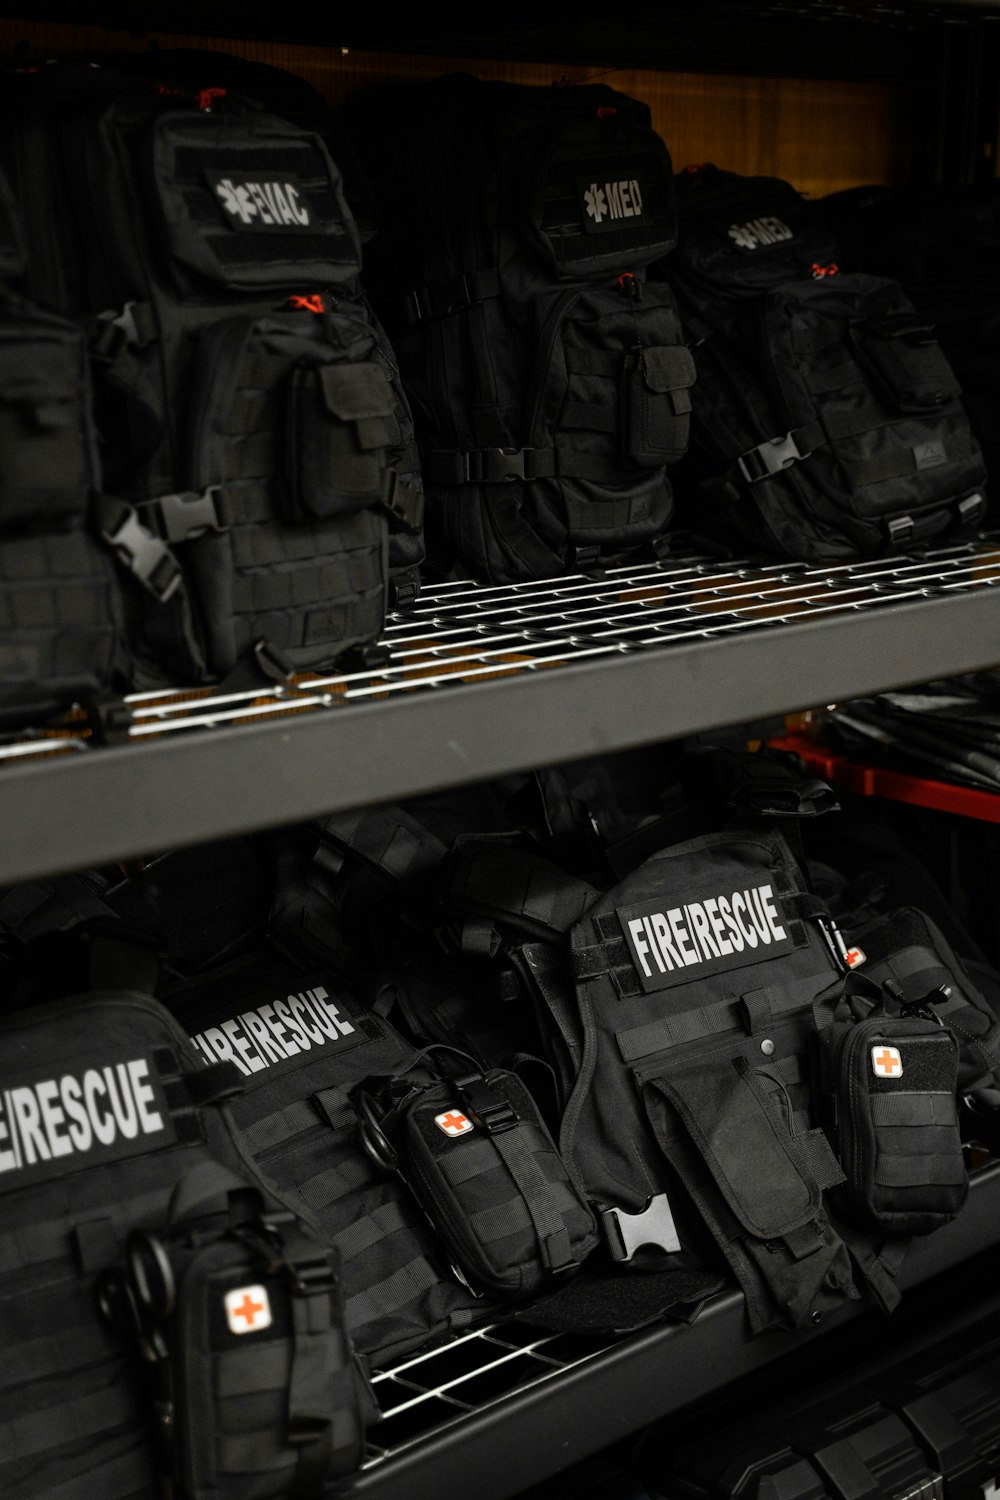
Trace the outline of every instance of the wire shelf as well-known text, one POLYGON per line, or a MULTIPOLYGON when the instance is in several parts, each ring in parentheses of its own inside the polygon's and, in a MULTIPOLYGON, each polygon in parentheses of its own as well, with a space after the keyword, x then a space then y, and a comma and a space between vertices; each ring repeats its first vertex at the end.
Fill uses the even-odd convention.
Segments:
MULTIPOLYGON (((611 568, 599 576, 581 574, 514 585, 451 583, 425 589, 413 606, 390 615, 383 639, 366 664, 321 675, 302 675, 287 684, 227 693, 209 688, 177 688, 129 695, 127 739, 133 742, 301 715, 334 711, 348 704, 372 703, 506 677, 552 671, 589 660, 670 649, 673 644, 723 639, 755 630, 779 634, 787 625, 852 613, 881 611, 906 602, 1000 586, 1000 539, 999 535, 901 557, 819 567, 796 563, 756 564, 746 561, 722 561, 687 550, 665 560, 611 568)), ((28 731, 0 743, 0 761, 21 761, 27 756, 58 756, 98 748, 83 713, 70 717, 58 731, 28 731)))

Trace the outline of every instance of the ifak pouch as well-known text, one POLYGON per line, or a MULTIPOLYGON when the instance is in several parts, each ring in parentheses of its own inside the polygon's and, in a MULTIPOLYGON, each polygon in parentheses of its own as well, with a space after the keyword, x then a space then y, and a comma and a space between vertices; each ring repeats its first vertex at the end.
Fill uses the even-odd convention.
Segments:
POLYGON ((961 1145, 957 1100, 958 1046, 955 1036, 934 1012, 935 991, 916 1004, 906 1004, 895 981, 887 981, 881 989, 853 974, 830 1020, 819 1026, 821 1083, 825 1123, 847 1180, 830 1194, 832 1207, 848 1222, 861 1228, 908 1236, 927 1234, 951 1221, 961 1209, 968 1191, 968 1178, 961 1145))
POLYGON ((416 1082, 406 1078, 371 1080, 353 1094, 366 1150, 385 1168, 399 1171, 442 1241, 454 1272, 476 1293, 495 1298, 521 1297, 551 1288, 555 1280, 574 1272, 599 1241, 593 1212, 576 1191, 529 1091, 517 1074, 500 1068, 482 1070, 460 1053, 471 1068, 460 1075, 416 1082))

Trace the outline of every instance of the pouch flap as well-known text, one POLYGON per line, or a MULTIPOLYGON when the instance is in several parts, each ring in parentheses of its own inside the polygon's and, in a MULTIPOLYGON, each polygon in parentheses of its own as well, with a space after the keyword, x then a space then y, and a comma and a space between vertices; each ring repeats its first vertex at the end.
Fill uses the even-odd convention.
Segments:
POLYGON ((676 241, 672 167, 665 143, 653 129, 609 106, 531 133, 525 144, 526 232, 532 247, 558 280, 604 274, 613 267, 635 271, 670 252, 676 241))
POLYGON ((913 310, 905 307, 877 313, 856 323, 851 330, 851 338, 860 355, 871 367, 883 391, 893 406, 902 411, 932 410, 960 396, 960 386, 938 342, 931 323, 913 310))
POLYGON ((690 349, 682 345, 676 345, 642 349, 640 363, 645 383, 652 392, 665 393, 690 387, 695 383, 696 375, 695 363, 690 349))
POLYGON ((301 293, 351 280, 360 270, 360 240, 342 189, 341 177, 320 136, 266 114, 242 116, 168 112, 153 122, 150 144, 154 211, 160 220, 154 232, 175 272, 195 275, 215 287, 246 291, 265 289, 301 293))
POLYGON ((347 365, 323 365, 319 371, 325 403, 331 414, 343 421, 360 422, 370 418, 391 418, 394 413, 394 395, 388 378, 382 367, 373 362, 347 365))
POLYGON ((672 1104, 733 1213, 750 1233, 765 1240, 789 1235, 813 1218, 818 1206, 818 1191, 805 1179, 789 1148, 789 1139, 778 1118, 770 1112, 749 1078, 738 1074, 735 1064, 673 1070, 650 1084, 672 1104))

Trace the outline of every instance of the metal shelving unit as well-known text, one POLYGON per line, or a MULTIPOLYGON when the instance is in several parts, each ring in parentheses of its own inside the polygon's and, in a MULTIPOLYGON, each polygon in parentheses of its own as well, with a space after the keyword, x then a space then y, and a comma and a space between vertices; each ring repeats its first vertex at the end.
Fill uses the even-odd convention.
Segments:
MULTIPOLYGON (((667 560, 512 587, 454 584, 426 589, 413 610, 390 618, 381 666, 298 680, 293 687, 223 697, 205 689, 142 694, 129 699, 130 721, 110 743, 96 743, 83 717, 0 744, 0 884, 142 855, 563 760, 614 751, 1000 664, 1000 534, 895 559, 823 568, 712 558, 683 547, 667 560)), ((153 29, 469 56, 507 56, 645 67, 916 79, 915 174, 926 181, 974 181, 994 171, 981 149, 983 122, 995 121, 1000 89, 1000 0, 753 0, 706 0, 637 8, 624 20, 605 5, 508 5, 502 14, 471 6, 460 30, 452 8, 377 1, 333 18, 315 7, 258 0, 149 0, 127 23, 153 29)), ((814 1343, 852 1318, 848 1311, 816 1330, 748 1337, 739 1293, 715 1296, 691 1324, 662 1324, 611 1342, 547 1334, 520 1320, 481 1326, 442 1349, 373 1373, 383 1417, 362 1470, 347 1488, 359 1500, 425 1500, 454 1492, 502 1500, 635 1429, 814 1343)), ((966 1208, 951 1226, 913 1244, 899 1278, 905 1288, 922 1286, 995 1244, 1000 1216, 1000 1162, 977 1172, 966 1208)), ((121 25, 121 6, 44 0, 37 15, 55 22, 121 25)))
POLYGON ((384 639, 385 665, 299 680, 294 687, 219 696, 208 689, 138 695, 129 700, 131 722, 118 744, 94 744, 83 721, 56 735, 21 735, 0 748, 0 883, 260 829, 562 760, 622 749, 1000 663, 1000 536, 905 557, 827 567, 723 561, 686 550, 669 560, 515 586, 449 584, 426 590, 412 610, 392 617, 384 639))

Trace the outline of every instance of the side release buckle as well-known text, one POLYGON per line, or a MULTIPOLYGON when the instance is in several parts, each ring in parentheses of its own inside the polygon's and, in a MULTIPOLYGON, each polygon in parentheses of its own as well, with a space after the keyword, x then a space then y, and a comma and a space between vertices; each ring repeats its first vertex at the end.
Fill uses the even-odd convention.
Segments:
POLYGON ((737 466, 747 483, 754 484, 790 467, 795 463, 810 456, 811 450, 802 451, 797 440, 798 434, 792 430, 783 436, 768 440, 747 451, 737 459, 737 466))
POLYGON ((680 1252, 681 1246, 667 1196, 662 1193, 651 1198, 644 1210, 637 1214, 630 1214, 616 1207, 603 1208, 599 1213, 609 1255, 615 1262, 624 1263, 631 1261, 637 1250, 645 1246, 652 1246, 668 1253, 680 1252))
POLYGON ((203 492, 179 492, 158 497, 149 507, 156 515, 160 523, 162 535, 167 542, 178 543, 195 539, 210 531, 220 533, 228 529, 228 522, 221 508, 219 485, 208 486, 203 492))
POLYGON ((129 506, 122 506, 112 530, 102 526, 100 533, 103 539, 118 555, 124 564, 142 586, 160 603, 166 603, 180 587, 182 578, 180 566, 166 542, 144 527, 136 511, 129 506))

